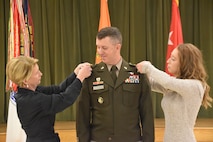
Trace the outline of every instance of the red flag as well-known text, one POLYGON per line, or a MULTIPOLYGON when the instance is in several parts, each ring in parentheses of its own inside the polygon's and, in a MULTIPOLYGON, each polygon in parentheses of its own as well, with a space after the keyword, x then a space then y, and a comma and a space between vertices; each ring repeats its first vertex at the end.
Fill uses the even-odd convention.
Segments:
POLYGON ((180 16, 179 9, 179 0, 172 0, 172 9, 171 22, 169 35, 168 44, 167 54, 166 59, 166 63, 165 70, 168 74, 172 75, 168 72, 167 64, 167 61, 170 57, 171 53, 175 47, 181 43, 183 43, 183 40, 182 29, 180 16))
MULTIPOLYGON (((99 25, 99 29, 97 30, 101 31, 99 30, 105 27, 110 27, 111 25, 109 13, 107 0, 100 0, 100 16, 99 25)), ((96 58, 95 63, 97 64, 101 62, 101 58, 100 57, 97 53, 97 50, 96 53, 96 58)))

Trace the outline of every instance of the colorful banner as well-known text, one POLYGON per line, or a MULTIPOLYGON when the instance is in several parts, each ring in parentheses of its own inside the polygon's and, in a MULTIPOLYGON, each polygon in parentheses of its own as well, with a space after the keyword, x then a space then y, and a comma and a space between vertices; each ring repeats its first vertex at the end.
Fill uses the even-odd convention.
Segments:
MULTIPOLYGON (((8 29, 8 61, 12 58, 22 55, 23 56, 34 56, 33 35, 34 35, 33 24, 29 5, 28 0, 10 0, 10 15, 8 29)), ((17 115, 16 104, 16 102, 14 96, 16 94, 17 88, 16 84, 15 84, 8 79, 7 80, 7 90, 10 91, 10 97, 8 109, 7 129, 6 136, 6 142, 25 142, 26 140, 26 135, 24 131, 21 126, 20 122, 17 115)))

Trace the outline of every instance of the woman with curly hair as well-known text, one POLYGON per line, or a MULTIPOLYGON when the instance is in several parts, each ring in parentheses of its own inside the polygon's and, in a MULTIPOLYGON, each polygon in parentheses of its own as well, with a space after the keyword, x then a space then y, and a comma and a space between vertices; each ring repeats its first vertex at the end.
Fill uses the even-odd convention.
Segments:
POLYGON ((174 76, 171 76, 164 72, 156 68, 148 61, 143 61, 137 64, 137 68, 139 72, 147 74, 149 78, 152 90, 163 94, 163 97, 161 103, 165 118, 165 127, 164 142, 197 142, 193 131, 197 116, 202 104, 206 109, 211 106, 212 99, 209 95, 210 88, 207 82, 207 75, 206 71, 204 67, 203 59, 201 51, 195 46, 189 43, 185 43, 177 46, 172 52, 170 57, 167 62, 168 64, 168 71, 174 76))

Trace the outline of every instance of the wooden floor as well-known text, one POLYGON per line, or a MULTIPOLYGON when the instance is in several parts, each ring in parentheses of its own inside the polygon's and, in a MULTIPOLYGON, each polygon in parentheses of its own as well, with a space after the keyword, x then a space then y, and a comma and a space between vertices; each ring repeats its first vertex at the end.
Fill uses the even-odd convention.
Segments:
MULTIPOLYGON (((198 142, 213 142, 213 119, 198 119, 196 123, 195 128, 194 130, 197 141, 198 142)), ((55 126, 55 130, 58 132, 61 139, 61 142, 76 142, 76 138, 75 123, 74 121, 57 121, 55 126)), ((155 142, 163 142, 164 128, 164 119, 155 119, 155 142)), ((0 124, 0 142, 5 142, 6 132, 6 124, 0 124)))

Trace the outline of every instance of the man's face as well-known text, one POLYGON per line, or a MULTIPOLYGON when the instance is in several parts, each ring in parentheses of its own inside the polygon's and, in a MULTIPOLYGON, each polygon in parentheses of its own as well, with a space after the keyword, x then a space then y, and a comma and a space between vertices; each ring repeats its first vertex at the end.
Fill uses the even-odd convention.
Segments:
POLYGON ((97 52, 101 58, 102 61, 107 64, 112 64, 110 65, 116 64, 117 60, 117 58, 120 58, 120 44, 116 43, 115 43, 108 37, 106 37, 104 38, 100 40, 101 39, 96 39, 97 52))

